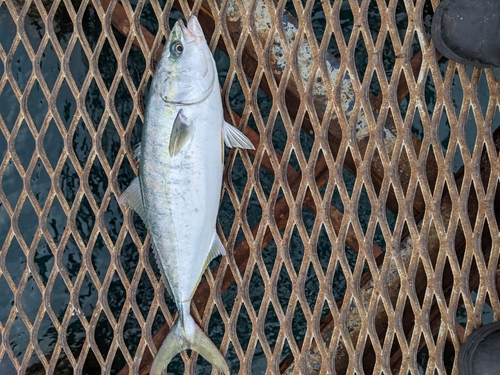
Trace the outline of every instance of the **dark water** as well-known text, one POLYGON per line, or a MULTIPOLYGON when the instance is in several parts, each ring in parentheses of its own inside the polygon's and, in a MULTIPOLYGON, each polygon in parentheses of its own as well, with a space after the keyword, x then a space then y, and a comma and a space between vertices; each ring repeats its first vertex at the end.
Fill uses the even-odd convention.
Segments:
MULTIPOLYGON (((61 243, 68 219, 62 207, 72 205, 82 182, 76 171, 84 166, 91 154, 92 140, 88 126, 99 127, 106 104, 94 80, 85 98, 85 105, 91 120, 90 125, 81 120, 68 138, 80 165, 75 165, 61 154, 65 142, 53 119, 44 138, 43 147, 53 169, 62 168, 60 183, 65 202, 55 199, 49 211, 47 225, 55 244, 61 243)), ((132 125, 131 145, 139 143, 143 124, 139 118, 132 118, 133 98, 122 80, 118 88, 114 102, 121 124, 107 120, 102 138, 105 159, 94 158, 88 183, 98 206, 109 184, 102 163, 114 164, 120 145, 117 127, 132 125)), ((16 239, 9 244, 4 244, 11 222, 6 210, 0 203, 0 240, 7 270, 16 286, 27 267, 27 260, 16 239)), ((8 146, 5 135, 0 132, 0 160, 9 164, 0 184, 11 206, 16 206, 23 186, 19 173, 12 162, 3 160, 8 146)), ((13 130, 21 108, 9 81, 0 92, 0 114, 9 131, 13 130)), ((58 115, 67 130, 73 131, 73 119, 77 106, 66 80, 62 80, 56 102, 58 115)), ((45 284, 57 262, 43 237, 35 248, 34 265, 45 284)), ((23 92, 33 68, 22 42, 17 48, 12 64, 15 82, 23 92)), ((47 114, 48 104, 41 91, 39 82, 35 82, 28 97, 28 109, 35 125, 39 130, 47 114)), ((56 86, 61 67, 50 41, 44 51, 40 67, 49 90, 56 86)), ((16 137, 15 150, 24 168, 30 163, 36 144, 27 124, 23 122, 16 137)), ((31 181, 31 187, 39 205, 43 207, 51 186, 50 174, 38 159, 31 181)), ((100 235, 92 246, 92 264, 101 283, 113 256, 100 235)), ((83 197, 76 216, 77 229, 87 245, 96 220, 87 197, 83 197)), ((78 41, 73 49, 69 64, 76 85, 81 89, 89 71, 89 63, 78 41)), ((71 235, 65 246, 62 263, 71 281, 75 282, 83 257, 71 235)), ((31 275, 22 297, 22 305, 30 321, 34 321, 43 298, 31 275)), ((89 320, 96 306, 98 294, 96 286, 87 273, 80 290, 79 303, 84 314, 89 320)), ((54 324, 46 313, 39 330, 38 343, 49 360, 58 337, 54 324)), ((8 339, 17 357, 21 362, 30 338, 24 323, 17 317, 8 339)), ((30 201, 25 201, 19 221, 24 240, 30 246, 39 223, 30 201)), ((99 70, 108 89, 114 77, 118 63, 107 41, 99 54, 99 70)), ((16 26, 3 3, 0 7, 0 46, 8 53, 16 34, 16 26)), ((128 234, 119 256, 121 264, 129 281, 133 276, 140 256, 131 238, 128 234)), ((60 322, 69 304, 69 291, 59 275, 52 290, 50 302, 60 322)), ((105 224, 111 240, 116 241, 124 219, 114 195, 106 208, 105 224)), ((126 290, 115 271, 108 293, 108 302, 115 318, 119 316, 126 297, 126 290)), ((89 46, 95 50, 102 27, 92 7, 88 6, 83 19, 83 26, 89 46)), ((95 332, 95 339, 102 354, 106 355, 114 334, 105 314, 101 313, 95 332)), ((147 64, 139 49, 133 46, 126 63, 136 88, 140 83, 147 64)), ((130 311, 124 330, 124 339, 130 354, 134 356, 142 331, 134 315, 130 311)), ((67 339, 74 356, 78 356, 86 334, 78 318, 73 315, 69 325, 67 339)), ((0 276, 0 322, 6 324, 15 298, 4 277, 0 276)), ((55 30, 62 48, 66 49, 74 27, 61 4, 55 30)), ((143 316, 147 316, 154 292, 147 275, 143 272, 136 297, 143 316)), ((25 30, 36 52, 46 27, 35 17, 25 19, 25 30)), ((236 213, 226 192, 222 201, 219 218, 224 234, 228 235, 236 213)), ((248 178, 242 160, 238 155, 230 175, 240 198, 248 178)), ((252 330, 247 310, 243 307, 238 317, 237 334, 243 347, 247 346, 252 330)), ((254 309, 259 310, 264 290, 262 277, 256 267, 250 284, 251 298, 254 309)), ((271 304, 266 317, 266 334, 270 347, 274 348, 280 327, 271 304)), ((296 271, 300 268, 305 247, 296 228, 292 236, 290 253, 296 271)), ((278 294, 283 310, 287 306, 291 288, 290 276, 283 267, 278 284, 278 294)), ((225 333, 219 313, 214 310, 207 331, 217 346, 225 333)), ((238 114, 242 113, 246 102, 236 79, 230 90, 231 108, 238 114)), ((277 152, 283 152, 288 136, 279 117, 273 129, 273 144, 277 152)), ((322 230, 318 246, 318 256, 325 270, 330 259, 331 247, 326 231, 322 230)), ((312 309, 320 282, 311 266, 306 284, 306 296, 312 309)), ((319 41, 322 37, 325 23, 323 10, 318 0, 313 9, 313 27, 319 41)), ((148 1, 141 17, 142 24, 155 35, 158 29, 158 22, 148 1)), ((116 178, 122 191, 134 177, 133 169, 125 158, 116 178)), ((365 231, 372 211, 367 195, 363 190, 359 204, 359 216, 365 231)), ((345 38, 349 38, 353 25, 353 15, 345 1, 340 16, 345 38)), ((262 210, 254 192, 248 207, 248 221, 251 226, 259 222, 262 210)), ((305 317, 298 306, 294 316, 294 335, 299 342, 305 335, 305 317)), ((230 59, 218 49, 215 54, 221 84, 225 82, 230 59)), ((356 52, 356 64, 362 80, 368 59, 361 37, 356 52)), ((368 19, 374 39, 381 28, 377 5, 372 1, 368 19)), ((383 53, 385 71, 390 78, 395 57, 389 37, 383 53)), ((433 111, 436 100, 436 91, 430 75, 426 83, 425 96, 429 112, 433 111)), ((333 281, 335 298, 342 298, 346 285, 340 265, 333 281)), ((266 360, 259 343, 252 364, 253 373, 264 373, 266 360)), ((262 253, 269 273, 277 255, 276 244, 272 241, 262 253)), ((451 134, 449 124, 444 114, 438 130, 445 151, 451 134)), ((397 9, 396 20, 403 39, 408 21, 402 2, 397 9)), ((257 99, 265 122, 271 108, 271 100, 260 90, 257 99)), ((230 313, 237 291, 236 284, 221 295, 226 308, 230 313)), ((269 194, 274 178, 262 168, 259 175, 264 193, 269 194)), ((470 117, 466 125, 469 149, 473 148, 476 132, 474 119, 470 117)), ((456 75, 452 96, 459 111, 463 96, 459 80, 456 75)), ((232 374, 239 370, 239 361, 231 344, 227 356, 232 374)), ((0 364, 0 374, 16 373, 9 357, 5 354, 0 364)), ((489 99, 484 73, 480 82, 480 100, 484 110, 489 99)), ((91 350, 87 356, 84 373, 100 371, 91 350)), ((119 349, 110 371, 115 374, 126 363, 119 349)), ((305 208, 302 213, 305 226, 310 232, 316 217, 305 208)), ((169 374, 182 373, 183 363, 178 355, 169 367, 169 374)), ((211 374, 211 366, 199 356, 197 374, 211 374)), ((300 139, 307 158, 313 141, 303 132, 300 139)), ((147 233, 142 222, 135 214, 136 229, 142 241, 147 233)), ((413 123, 413 132, 422 139, 423 128, 418 116, 413 123)), ((345 170, 344 181, 349 192, 353 189, 354 177, 345 170)), ((158 311, 153 328, 153 335, 165 321, 163 315, 158 311)), ((355 266, 357 255, 347 246, 346 251, 351 268, 355 266)), ((380 247, 386 248, 382 233, 378 227, 374 240, 380 247)), ((334 193, 332 204, 342 211, 344 207, 339 195, 334 193)), ((30 361, 34 374, 40 367, 35 353, 30 361)), ((334 39, 330 43, 330 51, 336 58, 340 56, 334 39)), ((455 157, 454 171, 458 170, 463 163, 459 152, 455 157)), ((371 93, 378 94, 380 88, 376 78, 371 85, 371 93)), ((395 220, 394 215, 387 210, 387 218, 392 230, 395 220)), ((62 353, 58 369, 70 366, 62 353)), ((170 14, 171 27, 181 14, 175 11, 170 14)), ((126 38, 114 31, 118 43, 122 48, 126 38)), ((457 319, 462 323, 466 321, 465 311, 459 311, 457 319)), ((296 169, 301 170, 294 154, 290 162, 296 169)), ((152 257, 150 261, 158 279, 160 274, 152 257)), ((425 368, 425 353, 419 356, 419 363, 425 368)), ((445 73, 447 61, 440 61, 440 70, 445 73)), ((404 116, 407 103, 407 98, 400 105, 404 116)), ((175 308, 170 298, 165 296, 172 312, 175 308)), ((0 78, 4 73, 4 65, 0 60, 0 78)), ((291 0, 286 9, 294 14, 291 0)), ((291 351, 286 345, 281 358, 291 351)), ((248 124, 257 130, 252 118, 248 124)), ((424 21, 430 26, 430 15, 424 21)), ((420 48, 415 40, 414 51, 420 48)))

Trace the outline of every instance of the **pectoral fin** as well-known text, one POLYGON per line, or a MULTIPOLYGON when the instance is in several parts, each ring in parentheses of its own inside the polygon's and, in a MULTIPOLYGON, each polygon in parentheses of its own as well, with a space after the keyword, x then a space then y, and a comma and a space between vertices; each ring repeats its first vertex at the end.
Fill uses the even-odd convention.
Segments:
POLYGON ((171 157, 177 155, 184 145, 193 137, 194 133, 194 129, 192 125, 191 121, 184 116, 181 109, 178 113, 175 120, 172 128, 172 132, 170 138, 169 149, 169 153, 171 157))
POLYGON ((144 220, 144 208, 142 200, 141 192, 140 187, 140 182, 137 176, 131 183, 128 188, 124 191, 118 199, 118 203, 131 208, 144 220))
POLYGON ((239 130, 233 126, 228 123, 224 121, 223 125, 224 139, 226 146, 231 147, 229 148, 236 147, 247 149, 255 149, 251 141, 239 130))

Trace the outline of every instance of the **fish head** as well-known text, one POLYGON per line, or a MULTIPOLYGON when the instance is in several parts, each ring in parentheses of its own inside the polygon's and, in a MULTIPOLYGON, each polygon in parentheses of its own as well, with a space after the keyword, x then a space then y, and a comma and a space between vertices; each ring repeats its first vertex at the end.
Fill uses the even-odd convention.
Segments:
POLYGON ((191 16, 186 26, 181 19, 173 27, 166 43, 156 70, 153 82, 153 90, 159 94, 165 102, 176 104, 193 104, 202 101, 211 93, 217 77, 215 63, 198 20, 195 16, 191 16))

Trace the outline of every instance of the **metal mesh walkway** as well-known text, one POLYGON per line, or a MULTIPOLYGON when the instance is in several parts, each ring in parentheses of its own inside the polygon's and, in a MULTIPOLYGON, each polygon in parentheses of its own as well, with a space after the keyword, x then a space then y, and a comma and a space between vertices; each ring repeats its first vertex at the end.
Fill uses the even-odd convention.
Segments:
MULTIPOLYGON (((376 1, 222 0, 123 2, 104 0, 30 0, 23 2, 0 0, 0 111, 0 370, 7 373, 146 374, 156 351, 176 315, 149 252, 149 238, 138 216, 117 204, 116 198, 138 170, 131 151, 140 138, 144 107, 143 100, 173 14, 198 14, 213 51, 229 57, 221 82, 227 120, 243 130, 257 146, 254 152, 232 150, 227 153, 218 229, 229 254, 208 269, 195 296, 192 313, 227 357, 232 373, 247 374, 390 374, 457 374, 457 357, 462 341, 476 328, 500 315, 499 153, 500 148, 498 71, 471 69, 441 58, 428 36, 431 14, 440 1, 376 1)), ((177 371, 211 373, 210 365, 184 353, 173 365, 177 371)))

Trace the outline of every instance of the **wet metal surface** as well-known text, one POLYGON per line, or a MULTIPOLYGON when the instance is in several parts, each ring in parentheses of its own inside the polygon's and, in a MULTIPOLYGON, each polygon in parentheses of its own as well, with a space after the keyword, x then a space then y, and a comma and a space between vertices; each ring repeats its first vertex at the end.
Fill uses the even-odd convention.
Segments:
MULTIPOLYGON (((69 370, 79 374, 110 373, 147 373, 151 358, 174 319, 172 301, 167 297, 149 249, 149 238, 140 219, 116 204, 116 198, 138 170, 131 150, 140 139, 143 116, 143 99, 171 20, 182 12, 198 14, 219 64, 221 84, 228 117, 258 145, 256 152, 227 151, 218 229, 229 255, 211 264, 194 299, 193 314, 227 357, 232 373, 249 374, 438 373, 457 373, 457 356, 461 343, 475 328, 500 316, 499 149, 498 70, 468 68, 439 58, 428 36, 431 14, 440 1, 298 1, 242 0, 179 2, 53 1, 32 0, 20 5, 12 0, 0 0, 0 30, 10 30, 0 36, 0 301, 0 374, 55 373, 69 370)), ((194 355, 182 354, 168 369, 173 373, 211 373, 211 367, 194 355)))

